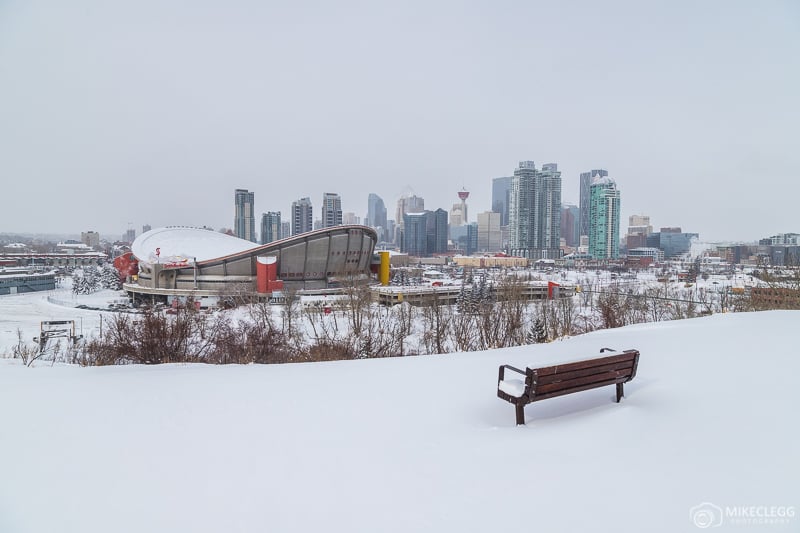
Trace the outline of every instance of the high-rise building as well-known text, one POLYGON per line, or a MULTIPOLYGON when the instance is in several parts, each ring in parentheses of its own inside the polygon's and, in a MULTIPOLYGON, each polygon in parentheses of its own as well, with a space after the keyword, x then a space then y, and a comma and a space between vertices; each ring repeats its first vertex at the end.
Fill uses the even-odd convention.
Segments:
POLYGON ((450 212, 450 227, 458 227, 464 225, 463 205, 461 203, 457 203, 452 205, 450 212))
POLYGON ((281 229, 280 236, 281 234, 281 239, 291 236, 291 223, 288 221, 282 221, 281 224, 281 229))
POLYGON ((493 211, 482 212, 477 214, 477 247, 478 251, 496 252, 501 250, 502 245, 500 225, 501 218, 501 214, 493 211))
POLYGON ((385 232, 387 228, 387 211, 384 203, 381 197, 371 192, 368 197, 367 225, 376 229, 380 228, 385 232))
POLYGON ((151 225, 147 224, 144 224, 142 228, 142 233, 145 233, 151 230, 151 225))
POLYGON ((448 241, 448 213, 443 209, 440 208, 434 211, 427 211, 427 238, 426 255, 443 253, 447 253, 448 241))
POLYGON ((265 244, 282 239, 284 236, 282 232, 281 212, 268 212, 262 214, 261 225, 261 244, 265 244))
POLYGON ((566 245, 572 248, 576 248, 579 244, 579 234, 580 212, 577 206, 569 204, 562 204, 561 227, 561 235, 564 240, 566 245))
POLYGON ((306 197, 298 200, 292 203, 292 235, 296 235, 310 231, 313 229, 313 211, 310 198, 306 197))
POLYGON ((335 193, 324 193, 322 205, 322 227, 325 228, 342 225, 343 219, 343 215, 341 203, 341 197, 335 193))
POLYGON ((250 192, 245 189, 235 189, 235 206, 234 235, 238 237, 252 242, 256 242, 255 227, 254 193, 250 192))
POLYGON ((492 188, 492 211, 501 214, 501 226, 507 226, 509 223, 509 206, 511 187, 512 177, 501 177, 493 179, 492 188))
POLYGON ((590 189, 592 181, 595 177, 608 177, 608 171, 601 169, 594 169, 588 172, 584 172, 580 174, 580 192, 579 205, 580 215, 579 236, 585 235, 589 236, 589 229, 590 225, 589 220, 590 189))
POLYGON ((556 164, 544 164, 541 170, 537 170, 533 161, 521 161, 513 176, 509 207, 509 248, 511 255, 537 259, 554 259, 560 257, 561 175, 556 164))
POLYGON ((590 188, 589 217, 589 254, 596 259, 615 259, 619 257, 620 196, 615 181, 607 176, 596 176, 592 181, 590 188))
MULTIPOLYGON (((409 213, 420 213, 424 211, 424 199, 415 195, 408 196, 404 195, 397 200, 396 215, 395 219, 396 223, 396 234, 399 236, 404 228, 405 221, 404 214, 409 213)), ((394 239, 399 244, 399 238, 394 239)))
POLYGON ((136 237, 136 233, 135 229, 131 228, 128 228, 124 235, 124 241, 132 244, 136 237))
POLYGON ((647 238, 652 232, 653 229, 650 223, 650 217, 645 215, 631 215, 629 218, 629 224, 625 239, 627 250, 644 247, 646 246, 647 238))
POLYGON ((401 241, 401 251, 413 256, 421 257, 427 255, 427 223, 428 217, 426 212, 419 212, 415 213, 405 213, 403 216, 403 228, 401 231, 402 236, 401 241))
POLYGON ((100 236, 98 232, 93 231, 81 232, 81 242, 85 245, 93 248, 100 246, 100 236))
POLYGON ((342 223, 346 225, 361 225, 361 218, 356 215, 355 213, 351 212, 346 212, 342 214, 342 223))

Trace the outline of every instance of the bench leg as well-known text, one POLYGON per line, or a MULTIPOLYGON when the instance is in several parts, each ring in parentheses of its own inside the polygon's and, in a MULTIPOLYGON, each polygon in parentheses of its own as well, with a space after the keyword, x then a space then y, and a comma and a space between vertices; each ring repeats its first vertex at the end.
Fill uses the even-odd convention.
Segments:
POLYGON ((624 396, 623 385, 625 384, 621 383, 617 383, 616 386, 616 402, 619 403, 621 398, 624 396))
POLYGON ((519 425, 524 425, 525 423, 524 412, 524 405, 517 405, 515 406, 516 412, 516 424, 519 425))

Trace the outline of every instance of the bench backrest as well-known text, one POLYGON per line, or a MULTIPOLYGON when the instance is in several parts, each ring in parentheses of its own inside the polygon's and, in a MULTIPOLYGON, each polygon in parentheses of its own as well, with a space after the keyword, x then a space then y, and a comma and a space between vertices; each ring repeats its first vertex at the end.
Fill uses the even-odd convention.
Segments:
POLYGON ((627 350, 619 354, 576 362, 534 369, 526 368, 526 390, 528 402, 536 401, 608 385, 627 382, 633 379, 636 374, 639 356, 638 350, 627 350))

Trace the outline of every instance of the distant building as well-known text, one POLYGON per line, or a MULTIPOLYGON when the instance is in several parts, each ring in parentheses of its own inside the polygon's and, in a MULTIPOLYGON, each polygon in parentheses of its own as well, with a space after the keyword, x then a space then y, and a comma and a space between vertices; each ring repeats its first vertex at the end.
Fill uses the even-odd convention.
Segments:
POLYGON ((589 220, 590 188, 593 179, 597 177, 608 177, 608 171, 601 169, 594 169, 588 172, 584 172, 580 174, 580 190, 579 207, 580 215, 579 236, 585 235, 589 236, 589 229, 590 225, 589 220))
POLYGON ((430 211, 426 212, 427 218, 427 246, 426 255, 435 254, 445 254, 448 250, 448 217, 447 212, 440 208, 434 211, 430 211))
POLYGON ((81 242, 85 245, 91 248, 98 247, 100 244, 100 236, 98 232, 93 231, 81 232, 81 242))
POLYGON ((298 200, 292 203, 292 235, 296 235, 313 230, 313 211, 310 198, 306 197, 298 200))
POLYGON ((511 187, 512 177, 501 177, 493 179, 492 186, 492 211, 500 214, 502 218, 500 222, 501 226, 508 226, 509 222, 509 207, 511 187))
POLYGON ((385 240, 388 234, 387 213, 385 205, 381 197, 371 192, 368 197, 368 205, 366 225, 376 229, 378 232, 378 237, 379 241, 385 240))
POLYGON ((478 241, 477 244, 477 251, 496 252, 502 250, 502 242, 500 225, 501 219, 501 214, 493 211, 478 213, 477 218, 478 241))
MULTIPOLYGON (((404 214, 409 213, 420 213, 424 211, 424 199, 415 195, 408 196, 403 196, 399 197, 396 208, 396 215, 395 219, 396 223, 396 234, 399 235, 404 228, 405 221, 404 214)), ((395 241, 399 245, 399 240, 396 236, 395 241)))
POLYGON ((794 233, 784 233, 758 240, 760 245, 800 245, 800 234, 794 233))
POLYGON ((130 228, 125 232, 123 240, 128 243, 132 243, 135 239, 136 238, 136 234, 135 229, 130 228))
POLYGON ((629 257, 636 257, 638 258, 643 257, 652 259, 652 261, 657 262, 663 262, 665 255, 663 251, 657 248, 639 247, 641 248, 637 248, 629 249, 627 255, 629 257))
POLYGON ((692 242, 699 238, 699 233, 687 233, 665 232, 660 232, 660 249, 663 250, 666 258, 674 258, 689 253, 691 249, 692 242))
POLYGON ((152 229, 151 225, 147 224, 144 224, 142 227, 142 233, 145 233, 151 230, 152 229))
POLYGON ((342 225, 343 221, 343 215, 341 201, 341 197, 335 193, 324 193, 322 207, 322 228, 328 228, 342 225))
POLYGON ((650 223, 650 217, 645 215, 631 215, 629 218, 629 223, 625 239, 626 249, 631 250, 637 248, 646 247, 647 243, 647 238, 652 232, 652 227, 650 223))
POLYGON ((261 244, 267 244, 284 238, 282 231, 281 212, 268 212, 262 214, 261 225, 261 244))
POLYGON ((292 235, 291 230, 291 223, 288 221, 282 221, 281 224, 281 232, 280 230, 281 239, 286 238, 292 235))
POLYGON ((662 227, 659 232, 652 233, 647 236, 647 247, 655 247, 662 250, 666 259, 670 259, 675 258, 690 252, 692 242, 699 238, 699 234, 695 233, 683 233, 680 227, 662 227))
POLYGON ((579 245, 580 211, 577 206, 569 204, 562 204, 561 221, 561 236, 564 240, 566 245, 571 248, 575 248, 579 245))
POLYGON ((451 239, 455 248, 460 251, 465 255, 472 255, 478 251, 478 222, 472 222, 472 223, 456 227, 450 227, 450 233, 451 239))
POLYGON ((461 226, 465 224, 464 207, 461 203, 456 203, 452 205, 450 212, 450 227, 457 227, 461 226))
POLYGON ((235 206, 234 235, 239 238, 253 242, 256 242, 255 226, 254 193, 250 192, 245 189, 235 189, 235 206))
POLYGON ((630 215, 629 218, 629 228, 628 233, 641 232, 647 234, 652 233, 652 227, 650 223, 650 217, 646 215, 630 215))
POLYGON ((361 218, 356 215, 355 213, 351 212, 344 212, 342 218, 343 224, 348 225, 361 225, 361 218))
POLYGON ((533 161, 522 161, 514 172, 510 197, 509 214, 509 246, 510 254, 531 259, 555 259, 560 257, 561 175, 556 164, 544 164, 541 170, 537 170, 533 161))
POLYGON ((427 214, 425 211, 416 213, 405 213, 403 216, 403 224, 401 244, 401 251, 412 256, 423 256, 427 255, 427 214))
POLYGON ((615 259, 619 257, 620 196, 614 180, 606 176, 602 177, 594 177, 590 189, 589 218, 589 254, 595 259, 615 259))

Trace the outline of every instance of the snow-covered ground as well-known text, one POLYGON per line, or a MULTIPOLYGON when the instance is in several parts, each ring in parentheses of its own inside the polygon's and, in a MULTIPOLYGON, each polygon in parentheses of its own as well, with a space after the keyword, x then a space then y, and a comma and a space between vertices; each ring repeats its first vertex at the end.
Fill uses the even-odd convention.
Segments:
POLYGON ((800 366, 795 332, 800 311, 775 311, 750 314, 730 314, 599 331, 560 342, 486 352, 311 364, 243 366, 78 367, 46 364, 27 369, 17 361, 0 360, 0 532, 47 532, 346 532, 553 531, 666 532, 697 531, 695 524, 723 524, 712 531, 799 531, 800 427, 797 422, 800 366), (498 364, 543 365, 595 354, 603 347, 641 350, 639 370, 620 404, 614 403, 614 386, 535 403, 526 408, 527 426, 515 427, 513 406, 495 397, 498 364))
POLYGON ((91 308, 107 308, 110 302, 126 298, 123 291, 102 290, 88 295, 74 295, 68 285, 67 287, 49 291, 0 296, 0 355, 9 354, 12 347, 18 343, 18 332, 22 333, 22 340, 31 345, 32 338, 39 335, 42 321, 67 320, 75 321, 76 334, 85 336, 96 335, 100 330, 101 322, 108 319, 111 315, 94 309, 81 309, 76 306, 85 306, 91 308))

